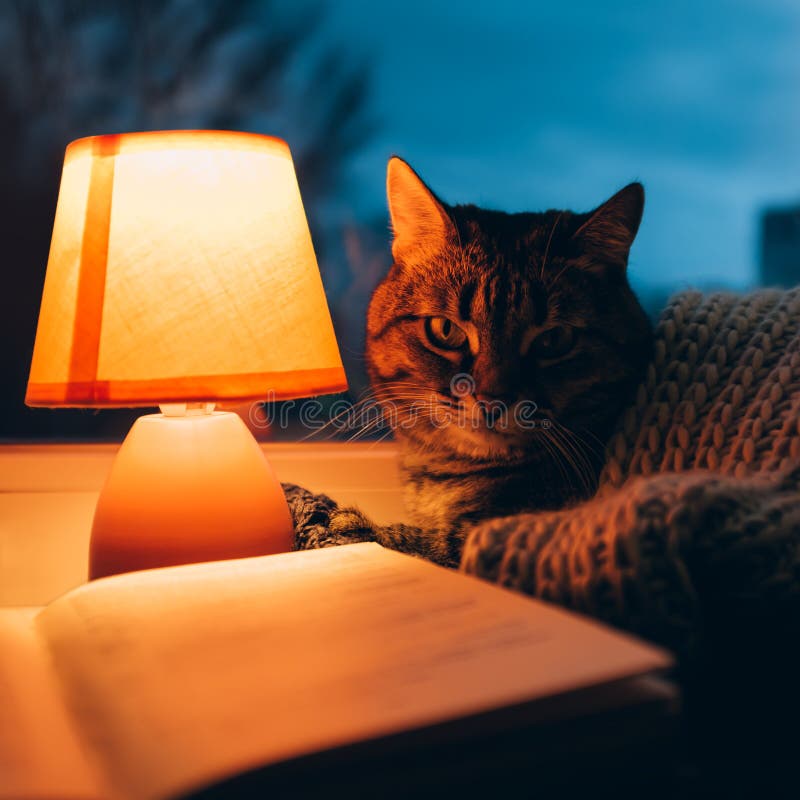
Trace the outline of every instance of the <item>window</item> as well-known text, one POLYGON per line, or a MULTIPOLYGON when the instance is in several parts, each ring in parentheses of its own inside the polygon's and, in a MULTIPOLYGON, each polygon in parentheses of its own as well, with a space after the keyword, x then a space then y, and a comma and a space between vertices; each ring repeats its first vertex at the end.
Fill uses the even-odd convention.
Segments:
MULTIPOLYGON (((252 130, 284 137, 291 145, 354 400, 368 390, 363 358, 364 317, 369 295, 391 263, 384 187, 386 160, 393 152, 405 157, 444 200, 516 211, 552 208, 591 209, 631 180, 642 180, 647 196, 644 220, 632 251, 629 275, 644 305, 654 317, 669 294, 686 286, 743 290, 760 284, 791 285, 800 281, 800 212, 796 43, 800 34, 800 9, 793 3, 756 0, 654 3, 518 3, 431 3, 424 0, 336 0, 324 8, 300 3, 212 2, 198 6, 181 0, 149 5, 125 0, 112 4, 23 3, 0 7, 2 182, 0 223, 4 284, 0 317, 0 439, 119 439, 138 412, 25 409, 23 402, 63 152, 68 141, 81 136, 121 131, 196 127, 252 130)), ((303 427, 296 410, 284 409, 287 424, 262 428, 264 437, 359 436, 358 431, 329 428, 316 434, 303 427)), ((280 407, 266 411, 273 420, 281 418, 280 407)), ((336 398, 323 402, 326 414, 336 398)))

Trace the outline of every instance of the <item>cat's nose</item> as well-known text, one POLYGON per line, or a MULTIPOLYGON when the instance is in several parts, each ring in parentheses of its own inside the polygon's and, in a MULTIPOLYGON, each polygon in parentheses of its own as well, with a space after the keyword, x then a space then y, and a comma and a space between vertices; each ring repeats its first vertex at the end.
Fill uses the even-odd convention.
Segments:
POLYGON ((505 399, 496 396, 485 394, 476 394, 475 398, 477 406, 488 425, 493 425, 498 424, 508 416, 509 405, 505 399))
POLYGON ((513 400, 514 391, 519 375, 514 373, 519 368, 504 363, 479 356, 473 368, 476 398, 483 397, 492 400, 499 400, 503 402, 509 402, 513 400))

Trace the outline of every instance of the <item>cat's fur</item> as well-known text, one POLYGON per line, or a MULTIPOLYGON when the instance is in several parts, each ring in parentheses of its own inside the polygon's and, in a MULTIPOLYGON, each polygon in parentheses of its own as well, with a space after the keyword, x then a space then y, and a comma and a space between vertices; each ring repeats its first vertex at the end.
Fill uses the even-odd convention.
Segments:
POLYGON ((466 528, 479 519, 523 511, 559 508, 593 494, 603 462, 603 448, 612 426, 640 379, 651 352, 653 331, 626 278, 628 254, 642 217, 644 194, 641 185, 633 182, 592 212, 555 211, 509 214, 471 206, 448 206, 438 199, 405 162, 395 157, 389 161, 387 187, 393 231, 393 267, 374 293, 368 312, 366 357, 373 391, 393 425, 400 446, 408 510, 418 527, 378 528, 372 537, 387 546, 420 554, 446 564, 457 565, 466 528))

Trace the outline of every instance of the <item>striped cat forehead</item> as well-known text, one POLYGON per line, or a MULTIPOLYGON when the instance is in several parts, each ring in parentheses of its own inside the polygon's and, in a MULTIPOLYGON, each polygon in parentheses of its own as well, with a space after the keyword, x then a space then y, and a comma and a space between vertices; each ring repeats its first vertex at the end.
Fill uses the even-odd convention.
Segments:
POLYGON ((549 304, 547 290, 540 281, 496 273, 477 277, 464 281, 456 290, 458 315, 460 319, 466 321, 500 317, 507 315, 532 321, 536 324, 542 324, 547 317, 549 304))

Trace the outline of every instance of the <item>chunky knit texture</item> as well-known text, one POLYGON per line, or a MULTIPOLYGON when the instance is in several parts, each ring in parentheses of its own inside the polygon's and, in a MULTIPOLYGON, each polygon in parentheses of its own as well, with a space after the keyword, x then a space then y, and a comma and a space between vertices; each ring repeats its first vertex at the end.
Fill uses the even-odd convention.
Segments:
POLYGON ((629 476, 695 469, 704 469, 738 477, 785 468, 800 457, 800 287, 790 291, 764 290, 744 296, 717 293, 706 298, 694 291, 674 296, 657 325, 654 358, 637 393, 635 404, 627 410, 607 449, 607 465, 600 485, 605 489, 620 486, 629 476))
POLYGON ((467 572, 573 608, 662 642, 682 653, 691 651, 704 630, 720 621, 789 626, 800 621, 800 303, 800 288, 785 292, 765 290, 744 296, 687 292, 673 298, 657 325, 654 359, 632 405, 625 413, 607 448, 607 461, 596 497, 576 508, 496 519, 478 525, 466 540, 461 567, 467 572))
MULTIPOLYGON (((796 636, 800 620, 800 288, 786 292, 765 290, 746 295, 681 293, 670 302, 657 325, 654 358, 632 406, 626 411, 608 445, 598 493, 592 500, 563 511, 524 514, 481 522, 467 537, 460 569, 499 584, 579 610, 662 643, 687 656, 710 629, 756 630, 764 624, 796 636)), ((371 538, 364 516, 351 509, 339 509, 330 499, 287 486, 300 549, 371 538)))

